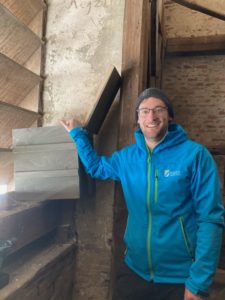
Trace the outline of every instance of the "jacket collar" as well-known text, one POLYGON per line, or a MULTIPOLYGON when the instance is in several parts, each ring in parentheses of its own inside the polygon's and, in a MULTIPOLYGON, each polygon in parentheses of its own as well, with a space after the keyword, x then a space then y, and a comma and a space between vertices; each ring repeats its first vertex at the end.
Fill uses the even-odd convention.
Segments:
MULTIPOLYGON (((156 152, 166 148, 172 147, 183 142, 188 139, 187 134, 181 125, 173 123, 171 123, 168 128, 168 132, 164 139, 155 147, 153 151, 156 152)), ((135 132, 135 138, 137 146, 145 151, 146 151, 146 144, 144 136, 140 128, 135 132)))

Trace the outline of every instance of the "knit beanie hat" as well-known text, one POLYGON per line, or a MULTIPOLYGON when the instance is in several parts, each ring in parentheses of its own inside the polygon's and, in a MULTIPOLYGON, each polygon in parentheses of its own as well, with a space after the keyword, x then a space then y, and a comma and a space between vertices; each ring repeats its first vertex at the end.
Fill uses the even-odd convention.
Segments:
POLYGON ((149 98, 152 97, 159 99, 164 102, 164 103, 166 106, 167 107, 169 116, 173 119, 174 117, 174 113, 172 104, 170 100, 166 94, 161 90, 157 88, 149 88, 145 90, 138 96, 138 97, 135 103, 135 116, 136 122, 138 119, 138 115, 137 111, 140 105, 144 100, 149 98))

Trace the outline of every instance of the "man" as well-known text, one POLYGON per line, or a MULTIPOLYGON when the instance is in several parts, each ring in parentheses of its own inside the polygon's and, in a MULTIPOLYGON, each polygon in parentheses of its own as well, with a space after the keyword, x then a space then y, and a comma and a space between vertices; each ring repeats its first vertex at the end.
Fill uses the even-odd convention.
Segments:
POLYGON ((79 155, 88 173, 95 178, 105 179, 110 178, 121 182, 128 211, 128 217, 124 240, 127 247, 125 255, 125 262, 128 267, 118 286, 117 299, 126 300, 199 300, 207 297, 218 260, 224 223, 223 217, 224 211, 222 204, 219 179, 215 163, 207 149, 199 144, 190 140, 180 125, 172 123, 174 115, 172 104, 164 92, 155 88, 151 88, 144 91, 138 98, 136 102, 136 118, 139 128, 135 133, 136 143, 117 151, 110 157, 98 156, 90 144, 85 130, 79 127, 73 128, 77 125, 75 121, 62 121, 62 125, 68 130, 70 135, 76 143, 79 155))

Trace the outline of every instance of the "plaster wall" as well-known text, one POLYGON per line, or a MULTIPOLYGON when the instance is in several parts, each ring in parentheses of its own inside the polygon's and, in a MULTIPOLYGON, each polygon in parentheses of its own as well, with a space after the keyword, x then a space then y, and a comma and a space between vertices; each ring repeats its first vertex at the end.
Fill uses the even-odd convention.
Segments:
MULTIPOLYGON (((83 122, 87 119, 95 103, 96 94, 111 63, 120 71, 122 58, 122 41, 124 6, 125 0, 49 0, 48 5, 46 65, 45 69, 46 77, 43 96, 44 106, 44 126, 56 124, 60 118, 76 118, 83 122)), ((104 300, 111 298, 113 247, 113 240, 112 236, 113 224, 114 183, 110 181, 96 181, 96 196, 77 200, 76 215, 75 215, 78 246, 74 276, 75 288, 71 297, 77 300, 85 300, 89 299, 104 300)), ((116 149, 117 139, 118 109, 118 101, 116 101, 111 109, 102 129, 96 140, 96 148, 100 154, 110 154, 116 149)))
POLYGON ((96 99, 96 94, 111 63, 115 65, 119 72, 121 68, 122 48, 122 27, 124 8, 124 0, 47 0, 48 10, 46 37, 47 42, 46 49, 46 62, 45 71, 46 77, 43 96, 44 110, 43 126, 57 124, 58 120, 63 117, 68 118, 76 118, 82 121, 87 119, 91 111, 96 99))

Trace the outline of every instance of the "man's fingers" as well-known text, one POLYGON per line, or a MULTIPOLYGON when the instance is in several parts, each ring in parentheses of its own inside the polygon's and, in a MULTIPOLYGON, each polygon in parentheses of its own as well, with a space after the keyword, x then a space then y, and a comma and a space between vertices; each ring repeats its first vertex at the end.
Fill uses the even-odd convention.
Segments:
POLYGON ((68 125, 69 127, 69 122, 66 120, 60 120, 60 124, 68 131, 69 131, 68 125))

